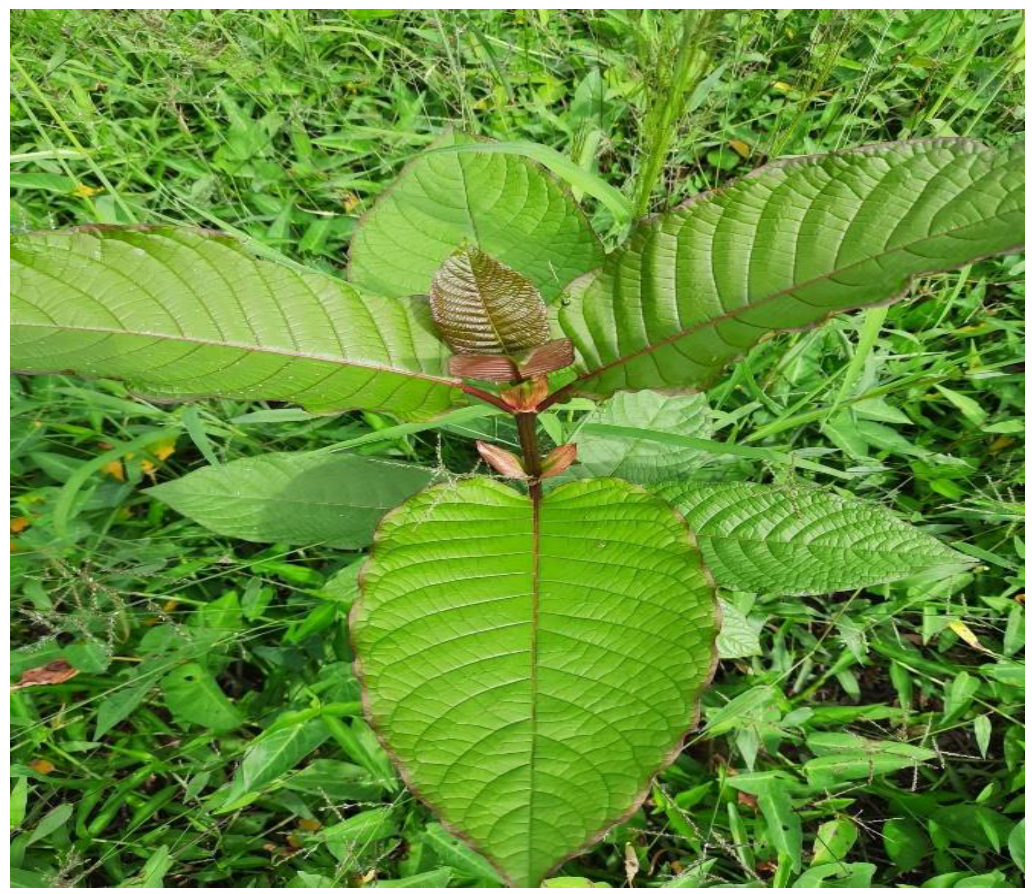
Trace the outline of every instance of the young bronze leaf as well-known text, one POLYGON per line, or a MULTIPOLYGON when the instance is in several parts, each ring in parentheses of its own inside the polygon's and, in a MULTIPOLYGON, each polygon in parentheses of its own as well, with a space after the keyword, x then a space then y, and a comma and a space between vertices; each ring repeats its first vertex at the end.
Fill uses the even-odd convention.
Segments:
POLYGON ((27 372, 68 372, 126 379, 135 389, 166 398, 213 396, 290 401, 317 413, 357 408, 382 410, 406 419, 428 419, 464 401, 459 381, 444 374, 444 350, 416 305, 361 293, 353 286, 324 274, 302 272, 252 257, 237 241, 207 231, 174 227, 142 228, 98 227, 24 234, 11 239, 12 362, 16 370, 27 372))
POLYGON ((1024 239, 1024 148, 990 149, 969 140, 941 140, 881 145, 768 165, 719 191, 699 196, 681 208, 641 224, 626 245, 609 255, 601 268, 573 283, 559 322, 580 353, 579 379, 564 392, 606 396, 621 390, 699 391, 713 382, 721 367, 773 331, 812 325, 835 313, 899 298, 915 275, 958 267, 984 256, 1018 248, 1024 239))
POLYGON ((362 571, 362 595, 353 612, 352 629, 368 714, 407 781, 443 820, 489 859, 513 886, 534 886, 573 853, 589 845, 641 803, 653 775, 676 756, 683 736, 695 723, 698 699, 714 668, 717 615, 713 589, 687 527, 665 502, 630 484, 612 479, 574 482, 551 491, 538 503, 495 481, 470 479, 421 492, 386 517, 377 531, 373 556, 362 571))
POLYGON ((443 338, 457 354, 514 356, 549 341, 549 328, 546 308, 537 290, 530 281, 477 248, 463 247, 446 260, 434 276, 430 293, 430 301, 433 318, 443 338))

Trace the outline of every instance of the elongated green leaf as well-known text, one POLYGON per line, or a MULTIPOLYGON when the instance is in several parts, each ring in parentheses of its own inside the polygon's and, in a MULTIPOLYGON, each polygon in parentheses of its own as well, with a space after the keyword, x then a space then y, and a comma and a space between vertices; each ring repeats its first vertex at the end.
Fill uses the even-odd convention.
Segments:
POLYGON ((49 836, 66 824, 74 810, 74 805, 69 803, 63 803, 54 808, 41 818, 36 827, 29 835, 26 846, 30 845, 49 836))
POLYGON ((319 836, 325 843, 331 854, 339 861, 348 862, 366 852, 377 842, 397 834, 397 823, 390 807, 367 809, 345 820, 322 831, 319 836))
MULTIPOLYGON (((673 479, 702 467, 714 459, 715 455, 686 446, 660 443, 654 440, 607 437, 588 428, 576 437, 578 462, 567 473, 574 478, 614 476, 642 485, 652 485, 673 479)), ((712 430, 708 417, 708 403, 705 395, 666 395, 651 391, 644 391, 632 394, 617 394, 586 417, 586 425, 608 425, 640 428, 697 438, 708 438, 712 430)))
POLYGON ((373 557, 363 571, 363 594, 353 613, 352 630, 371 718, 408 782, 447 823, 490 859, 512 885, 534 886, 571 853, 589 844, 641 802, 651 777, 676 754, 683 735, 695 722, 697 699, 713 668, 716 616, 713 591, 685 526, 666 504, 632 485, 613 479, 572 482, 546 494, 536 513, 529 498, 493 481, 474 479, 426 490, 386 517, 378 531, 373 557))
POLYGON ((735 788, 757 796, 758 805, 765 821, 768 839, 778 853, 779 859, 786 859, 798 870, 802 864, 802 826, 800 818, 793 808, 790 793, 791 789, 782 776, 775 772, 744 774, 728 778, 728 783, 735 788))
POLYGON ((876 505, 805 487, 784 487, 745 483, 695 485, 668 485, 659 492, 684 515, 703 552, 707 566, 721 586, 767 594, 818 594, 894 581, 926 572, 950 573, 969 566, 972 561, 876 505))
POLYGON ((353 764, 331 759, 317 759, 310 762, 305 768, 287 779, 285 788, 337 801, 353 800, 368 801, 381 797, 384 787, 370 776, 368 771, 353 764))
POLYGON ((830 786, 846 781, 871 778, 875 776, 915 767, 922 762, 932 760, 938 755, 934 750, 891 740, 872 740, 849 733, 818 733, 808 736, 807 745, 819 756, 809 760, 802 767, 812 785, 819 786, 830 786))
POLYGON ((447 866, 437 869, 428 871, 404 878, 393 880, 383 880, 374 882, 372 886, 378 888, 401 888, 440 889, 447 888, 453 874, 447 866))
POLYGON ((658 389, 696 391, 711 383, 722 366, 772 331, 811 325, 834 313, 899 298, 914 275, 957 267, 980 257, 1020 247, 1024 229, 1024 152, 1022 143, 1005 150, 991 150, 965 139, 877 145, 835 154, 773 163, 721 190, 699 196, 677 210, 640 224, 627 244, 609 256, 601 268, 571 285, 569 303, 560 311, 560 324, 582 355, 574 392, 604 396, 619 390, 658 389))
POLYGON ((211 395, 290 401, 316 413, 356 408, 379 409, 407 419, 428 419, 463 400, 456 381, 443 374, 445 349, 433 332, 427 308, 360 293, 355 287, 320 273, 303 273, 251 257, 238 242, 206 231, 165 227, 145 229, 97 227, 14 236, 12 243, 12 359, 15 369, 28 372, 66 371, 126 379, 135 388, 166 399, 211 395))
MULTIPOLYGON (((427 293, 434 273, 461 243, 471 243, 529 279, 549 303, 574 279, 601 264, 604 251, 579 207, 559 184, 537 164, 516 155, 448 153, 421 156, 406 167, 394 185, 382 195, 358 226, 350 246, 349 279, 360 288, 395 297, 427 293)), ((434 145, 438 147, 472 143, 472 138, 461 134, 447 134, 434 145)))
POLYGON ((430 300, 433 318, 443 338, 459 354, 498 354, 515 355, 527 349, 544 344, 550 338, 546 308, 537 289, 527 279, 480 250, 466 246, 460 249, 448 258, 434 276, 431 287, 430 300))
POLYGON ((304 546, 321 543, 349 550, 370 544, 373 530, 383 514, 431 482, 432 471, 405 463, 346 454, 308 453, 274 453, 203 468, 148 489, 148 493, 214 532, 254 542, 274 542, 304 546))
POLYGON ((483 879, 498 885, 501 881, 497 873, 490 863, 460 840, 451 834, 439 823, 428 823, 422 838, 436 854, 441 862, 467 876, 474 879, 483 879))
POLYGON ((243 794, 260 788, 277 779, 330 737, 329 732, 321 718, 314 718, 302 723, 296 723, 263 736, 250 746, 242 761, 238 771, 243 794))

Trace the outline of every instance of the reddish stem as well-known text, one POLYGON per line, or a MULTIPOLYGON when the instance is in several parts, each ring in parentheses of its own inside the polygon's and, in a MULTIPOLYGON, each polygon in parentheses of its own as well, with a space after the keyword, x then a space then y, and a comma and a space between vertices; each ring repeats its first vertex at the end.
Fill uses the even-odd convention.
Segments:
POLYGON ((465 383, 461 384, 461 390, 465 393, 495 406, 511 414, 515 411, 499 397, 488 392, 465 383))
POLYGON ((530 479, 528 486, 530 496, 532 501, 536 503, 541 497, 540 477, 541 473, 541 459, 538 447, 536 428, 536 412, 520 412, 515 414, 518 434, 523 455, 523 467, 530 479))

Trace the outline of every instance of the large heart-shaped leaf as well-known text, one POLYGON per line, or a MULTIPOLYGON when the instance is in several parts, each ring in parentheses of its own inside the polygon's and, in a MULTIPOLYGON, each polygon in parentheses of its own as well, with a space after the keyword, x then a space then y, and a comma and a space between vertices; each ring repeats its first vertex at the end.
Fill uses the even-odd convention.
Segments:
MULTIPOLYGON (((350 246, 349 280, 378 294, 399 297, 427 292, 436 269, 465 241, 473 244, 530 280, 549 303, 575 278, 599 266, 605 253, 583 213, 566 190, 536 163, 517 155, 443 152, 424 155, 410 163, 359 224, 350 246)), ((446 133, 433 148, 473 142, 470 136, 446 133)))
POLYGON ((241 245, 224 236, 194 229, 90 227, 77 230, 22 234, 12 239, 12 357, 14 368, 29 372, 65 371, 127 379, 134 387, 160 397, 179 398, 210 395, 291 401, 317 413, 355 408, 380 409, 408 419, 429 419, 463 398, 458 381, 444 375, 444 348, 433 332, 427 308, 362 293, 346 283, 320 273, 307 273, 253 258, 241 245))
POLYGON ((723 483, 699 485, 671 484, 658 492, 683 513, 717 582, 726 587, 767 594, 820 594, 890 582, 925 573, 948 573, 969 568, 973 561, 876 505, 813 488, 763 485, 748 483, 723 483))
POLYGON ((383 515, 429 483, 434 475, 431 470, 401 462, 353 455, 354 454, 301 453, 272 453, 202 468, 151 488, 147 492, 216 533, 255 542, 270 542, 306 546, 320 543, 347 549, 361 548, 371 543, 373 530, 383 515))
POLYGON ((898 298, 916 274, 948 269, 1022 245, 1024 229, 1024 144, 997 151, 966 140, 934 140, 923 142, 888 144, 768 165, 721 190, 699 196, 681 208, 641 224, 625 245, 608 257, 601 268, 575 282, 558 319, 581 354, 579 378, 565 391, 604 396, 619 390, 699 391, 712 382, 722 366, 771 332, 814 324, 834 313, 898 298))
POLYGON ((650 778, 676 755, 684 733, 695 723, 698 698, 713 669, 717 622, 714 593, 687 528, 667 504, 633 485, 612 479, 573 482, 550 492, 538 503, 495 481, 473 479, 425 490, 387 516, 378 529, 373 557, 363 570, 362 595, 354 610, 352 629, 370 717, 410 786, 454 829, 492 860, 511 885, 534 886, 570 854, 590 844, 642 802, 650 778))

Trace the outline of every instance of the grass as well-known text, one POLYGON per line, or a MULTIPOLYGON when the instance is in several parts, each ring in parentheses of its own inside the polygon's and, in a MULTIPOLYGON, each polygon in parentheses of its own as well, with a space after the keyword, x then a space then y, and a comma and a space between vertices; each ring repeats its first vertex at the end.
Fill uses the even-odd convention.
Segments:
MULTIPOLYGON (((662 109, 669 71, 655 67, 676 34, 671 12, 100 11, 31 10, 12 14, 12 223, 15 228, 140 221, 190 222, 239 232, 265 253, 339 273, 356 220, 406 161, 450 121, 498 139, 536 141, 554 148, 653 212, 745 172, 769 158, 899 138, 960 135, 1003 144, 1022 130, 1023 19, 1017 10, 734 11, 713 22, 700 50, 710 59, 683 92, 683 116, 662 109), (652 193, 633 194, 634 177, 651 170, 670 146, 652 193)), ((12 675, 63 657, 78 674, 12 694, 14 881, 18 886, 349 887, 449 868, 452 886, 487 886, 482 865, 448 838, 403 788, 375 783, 387 773, 382 753, 356 714, 343 609, 349 596, 328 583, 359 554, 243 544, 214 536, 139 492, 208 462, 364 438, 357 450, 468 470, 482 420, 405 434, 369 412, 312 420, 285 408, 220 401, 173 407, 134 400, 119 383, 51 376, 13 380, 12 675), (251 739, 274 724, 293 730, 314 715, 329 718, 321 741, 294 742, 296 763, 272 762, 261 795, 233 811, 218 806, 251 739), (327 844, 319 830, 345 827, 327 844)), ((759 480, 811 479, 886 504, 980 560, 974 572, 935 583, 917 581, 813 599, 723 594, 750 622, 758 653, 724 662, 706 701, 705 724, 636 815, 562 872, 613 886, 786 886, 830 860, 840 886, 1021 886, 1014 824, 1023 817, 1022 558, 1023 258, 1008 256, 919 281, 904 303, 761 344, 709 396, 721 441, 805 455, 840 474, 738 458, 728 472, 759 480), (801 771, 820 735, 845 732, 882 744, 832 785, 813 786, 801 771), (888 772, 874 753, 890 741, 932 748, 935 760, 888 772), (779 810, 800 819, 801 842, 778 837, 779 810), (782 854, 802 845, 795 870, 782 854)), ((621 233, 607 206, 585 197, 595 225, 612 243, 621 233)))

